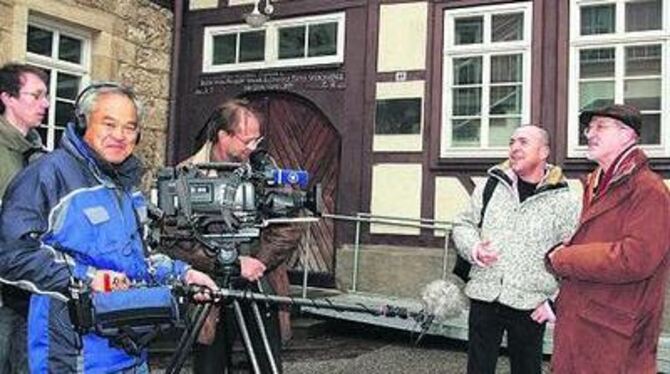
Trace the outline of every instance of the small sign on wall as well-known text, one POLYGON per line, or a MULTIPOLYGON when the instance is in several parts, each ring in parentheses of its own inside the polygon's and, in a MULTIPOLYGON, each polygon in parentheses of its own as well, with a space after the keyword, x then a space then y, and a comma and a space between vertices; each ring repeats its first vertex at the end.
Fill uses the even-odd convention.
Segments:
POLYGON ((325 71, 310 71, 288 72, 284 71, 264 72, 252 72, 236 73, 202 77, 194 93, 197 94, 208 94, 213 93, 214 87, 233 86, 242 86, 244 91, 283 90, 294 90, 298 89, 313 90, 342 90, 346 88, 345 73, 341 71, 325 71))

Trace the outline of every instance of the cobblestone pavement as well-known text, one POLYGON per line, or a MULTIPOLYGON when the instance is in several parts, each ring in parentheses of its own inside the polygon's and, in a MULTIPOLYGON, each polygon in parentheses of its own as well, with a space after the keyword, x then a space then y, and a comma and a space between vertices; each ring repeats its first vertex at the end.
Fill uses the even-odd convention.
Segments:
MULTIPOLYGON (((442 338, 426 337, 418 347, 412 342, 417 338, 407 333, 384 328, 371 327, 367 325, 333 320, 314 324, 308 327, 296 327, 294 339, 287 344, 283 352, 284 374, 355 374, 360 373, 373 374, 400 373, 433 374, 437 373, 454 374, 465 373, 467 359, 466 348, 463 342, 442 338)), ((163 365, 166 361, 164 357, 153 357, 152 362, 152 373, 164 373, 163 365)), ((506 357, 500 356, 497 373, 504 374, 510 373, 509 363, 506 357)), ((548 362, 545 362, 543 373, 549 373, 548 362)), ((185 368, 182 373, 191 373, 190 368, 185 368)), ((238 373, 245 373, 249 370, 240 368, 238 373)))

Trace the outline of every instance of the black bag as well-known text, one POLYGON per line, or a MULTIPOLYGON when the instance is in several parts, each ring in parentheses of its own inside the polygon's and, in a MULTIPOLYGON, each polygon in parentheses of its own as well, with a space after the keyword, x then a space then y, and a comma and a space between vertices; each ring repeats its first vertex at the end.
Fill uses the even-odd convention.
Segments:
POLYGON ((173 296, 171 288, 166 286, 159 287, 140 287, 119 291, 94 293, 91 298, 91 318, 93 331, 99 335, 110 339, 111 344, 123 349, 131 355, 140 355, 150 342, 159 334, 176 325, 180 319, 179 309, 177 299, 173 296))
MULTIPOLYGON (((481 208, 480 220, 478 224, 478 228, 481 228, 486 210, 489 202, 492 196, 494 190, 498 183, 498 179, 494 177, 488 177, 483 193, 482 210, 481 208)), ((452 272, 466 283, 470 279, 469 275, 472 265, 472 264, 462 257, 457 253, 456 261, 452 272)))

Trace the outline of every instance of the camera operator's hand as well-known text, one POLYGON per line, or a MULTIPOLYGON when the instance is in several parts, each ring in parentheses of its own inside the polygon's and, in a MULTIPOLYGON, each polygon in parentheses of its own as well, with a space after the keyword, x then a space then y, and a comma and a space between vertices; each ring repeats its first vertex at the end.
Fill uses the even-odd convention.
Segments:
POLYGON ((246 256, 241 256, 239 257, 241 273, 242 277, 250 281, 254 282, 260 279, 264 274, 266 269, 266 265, 258 259, 252 257, 246 256))
MULTIPOLYGON (((214 281, 206 274, 197 270, 190 269, 185 273, 183 281, 188 285, 197 285, 205 287, 213 291, 218 290, 218 287, 214 281)), ((211 299, 210 295, 206 292, 202 292, 195 295, 194 298, 197 301, 207 301, 211 299)))
POLYGON ((125 290, 129 288, 130 282, 128 278, 125 274, 110 270, 97 270, 90 284, 91 288, 94 292, 107 292, 119 290, 125 290))

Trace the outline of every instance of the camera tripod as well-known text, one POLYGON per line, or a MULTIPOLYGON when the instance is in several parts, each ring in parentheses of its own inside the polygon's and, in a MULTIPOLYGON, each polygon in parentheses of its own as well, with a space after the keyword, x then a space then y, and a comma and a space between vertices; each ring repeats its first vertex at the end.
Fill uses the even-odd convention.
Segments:
MULTIPOLYGON (((207 316, 215 304, 231 306, 235 317, 235 322, 248 355, 251 366, 255 374, 262 374, 258 358, 258 353, 265 354, 272 374, 279 373, 278 363, 270 344, 264 322, 260 312, 259 303, 276 305, 280 304, 328 309, 343 312, 354 312, 363 313, 375 316, 394 317, 405 319, 412 319, 427 329, 434 319, 424 311, 410 311, 406 308, 390 305, 385 305, 378 308, 371 308, 361 304, 350 304, 336 303, 328 299, 319 300, 307 298, 298 298, 258 293, 247 290, 234 289, 232 279, 239 274, 239 267, 237 263, 237 249, 231 249, 218 249, 216 258, 215 280, 220 289, 215 291, 209 290, 211 300, 197 304, 194 321, 191 326, 187 326, 180 340, 166 372, 167 374, 179 373, 190 350, 205 322, 207 316), (253 317, 257 325, 264 352, 256 352, 242 309, 242 302, 250 305, 253 317)), ((188 298, 203 291, 203 287, 195 286, 188 286, 175 289, 177 293, 188 298)))
MULTIPOLYGON (((179 373, 189 352, 201 330, 209 313, 215 304, 219 304, 222 308, 231 309, 224 312, 234 312, 235 325, 243 343, 248 356, 250 366, 255 374, 262 374, 259 362, 259 354, 264 354, 272 374, 279 374, 278 363, 269 341, 265 323, 258 304, 260 299, 256 297, 244 298, 237 297, 229 298, 225 297, 199 304, 195 308, 193 322, 183 333, 166 372, 167 374, 179 373), (262 352, 257 352, 252 341, 248 323, 242 309, 242 302, 247 303, 251 311, 263 347, 262 352)), ((233 279, 239 275, 239 265, 237 265, 237 251, 233 249, 219 249, 216 257, 215 276, 215 281, 221 290, 233 290, 233 279)), ((235 290, 244 294, 251 294, 250 291, 235 290)), ((219 323, 225 323, 217 320, 217 331, 219 323)))

